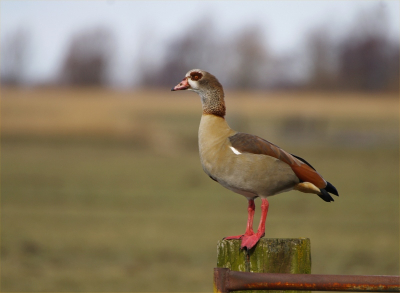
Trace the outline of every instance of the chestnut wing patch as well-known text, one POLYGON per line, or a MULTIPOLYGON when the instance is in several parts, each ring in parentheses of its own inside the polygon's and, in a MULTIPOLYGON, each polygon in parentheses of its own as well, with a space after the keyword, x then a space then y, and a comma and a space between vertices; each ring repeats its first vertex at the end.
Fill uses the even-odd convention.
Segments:
POLYGON ((276 158, 290 165, 293 171, 300 180, 304 182, 310 182, 319 188, 325 188, 327 184, 326 182, 311 165, 301 158, 290 154, 274 144, 257 136, 252 135, 244 133, 237 133, 229 138, 230 142, 235 149, 242 153, 246 153, 261 154, 271 156, 276 158))

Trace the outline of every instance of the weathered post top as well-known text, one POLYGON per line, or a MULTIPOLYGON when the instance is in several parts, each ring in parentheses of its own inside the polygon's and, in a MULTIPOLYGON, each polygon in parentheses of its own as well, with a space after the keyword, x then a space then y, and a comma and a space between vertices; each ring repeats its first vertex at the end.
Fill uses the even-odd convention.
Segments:
MULTIPOLYGON (((218 242, 217 249, 217 267, 222 268, 227 268, 234 271, 262 273, 276 273, 299 274, 311 274, 311 268, 310 240, 306 238, 281 239, 270 238, 262 238, 254 248, 249 251, 239 249, 241 240, 222 240, 218 242)), ((254 291, 255 292, 284 292, 282 291, 273 291, 254 291)), ((236 291, 249 293, 253 291, 236 291)), ((288 293, 297 291, 285 291, 288 293)))

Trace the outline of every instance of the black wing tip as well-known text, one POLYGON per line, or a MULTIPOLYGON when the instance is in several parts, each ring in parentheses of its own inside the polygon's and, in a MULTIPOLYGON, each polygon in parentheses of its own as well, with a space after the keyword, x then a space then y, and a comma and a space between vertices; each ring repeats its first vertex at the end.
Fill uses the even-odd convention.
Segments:
POLYGON ((320 189, 320 190, 322 194, 318 194, 318 196, 326 202, 329 202, 334 201, 334 200, 328 192, 324 189, 320 189))
POLYGON ((326 191, 337 196, 339 196, 337 189, 329 182, 327 182, 327 186, 325 188, 326 191))

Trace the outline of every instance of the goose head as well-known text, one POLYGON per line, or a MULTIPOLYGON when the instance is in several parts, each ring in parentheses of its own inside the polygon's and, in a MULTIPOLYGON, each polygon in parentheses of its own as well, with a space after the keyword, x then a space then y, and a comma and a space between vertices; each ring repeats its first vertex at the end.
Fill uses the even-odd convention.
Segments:
POLYGON ((216 79, 214 76, 207 72, 199 69, 193 69, 189 71, 188 71, 182 81, 176 86, 171 89, 172 91, 185 90, 189 90, 197 92, 201 91, 201 90, 205 85, 210 78, 212 79, 212 78, 216 79))
POLYGON ((212 114, 224 117, 225 113, 224 92, 222 86, 216 77, 208 72, 203 70, 197 69, 193 69, 188 71, 182 81, 177 85, 171 89, 171 91, 188 90, 196 92, 201 98, 203 109, 203 114, 212 114))

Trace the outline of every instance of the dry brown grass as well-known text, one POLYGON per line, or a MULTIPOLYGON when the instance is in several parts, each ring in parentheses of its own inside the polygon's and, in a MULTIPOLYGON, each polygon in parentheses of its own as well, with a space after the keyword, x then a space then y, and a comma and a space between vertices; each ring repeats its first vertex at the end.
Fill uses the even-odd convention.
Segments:
MULTIPOLYGON (((140 130, 141 124, 139 120, 147 116, 165 113, 172 115, 177 114, 200 115, 201 111, 200 101, 194 93, 171 92, 167 90, 145 90, 129 92, 114 91, 103 89, 62 89, 54 88, 37 90, 6 88, 1 90, 2 106, 2 130, 5 134, 9 133, 74 134, 88 134, 86 133, 129 135, 140 130)), ((230 113, 237 113, 248 116, 264 116, 274 119, 299 115, 309 117, 322 117, 330 119, 397 119, 399 114, 399 100, 395 94, 365 94, 343 93, 332 94, 312 93, 295 93, 227 92, 228 118, 230 113)))

